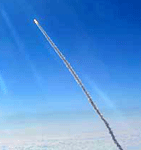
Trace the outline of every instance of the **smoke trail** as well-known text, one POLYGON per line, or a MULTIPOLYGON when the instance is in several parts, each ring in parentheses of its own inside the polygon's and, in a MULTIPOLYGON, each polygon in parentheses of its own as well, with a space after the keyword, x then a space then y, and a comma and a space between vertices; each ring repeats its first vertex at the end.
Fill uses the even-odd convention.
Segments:
POLYGON ((119 150, 123 150, 123 149, 116 139, 116 138, 109 124, 105 118, 103 116, 96 105, 96 103, 95 105, 90 95, 84 86, 82 82, 79 78, 77 74, 75 72, 72 67, 63 55, 59 50, 57 47, 50 38, 45 31, 39 24, 35 18, 34 20, 35 24, 36 24, 47 40, 51 45, 55 51, 57 53, 64 63, 69 70, 71 74, 72 74, 76 81, 82 89, 91 105, 92 105, 93 108, 99 116, 106 126, 108 130, 110 135, 111 135, 112 139, 116 145, 119 149, 119 150))

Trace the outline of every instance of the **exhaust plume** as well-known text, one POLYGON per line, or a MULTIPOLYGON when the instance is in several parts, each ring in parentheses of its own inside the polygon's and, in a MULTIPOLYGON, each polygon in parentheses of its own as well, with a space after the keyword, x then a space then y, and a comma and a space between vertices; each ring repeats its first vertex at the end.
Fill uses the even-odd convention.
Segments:
POLYGON ((35 18, 34 21, 37 26, 45 37, 50 44, 52 46, 55 51, 59 56, 65 65, 73 76, 75 80, 81 88, 84 93, 86 96, 88 100, 92 106, 93 108, 104 123, 109 132, 109 133, 111 136, 113 141, 118 148, 119 150, 123 150, 123 149, 119 143, 118 142, 114 134, 114 133, 111 128, 109 124, 102 114, 99 110, 97 106, 94 103, 90 95, 84 86, 82 82, 79 78, 78 76, 70 64, 66 59, 64 56, 53 42, 50 37, 49 37, 45 31, 41 26, 35 18))

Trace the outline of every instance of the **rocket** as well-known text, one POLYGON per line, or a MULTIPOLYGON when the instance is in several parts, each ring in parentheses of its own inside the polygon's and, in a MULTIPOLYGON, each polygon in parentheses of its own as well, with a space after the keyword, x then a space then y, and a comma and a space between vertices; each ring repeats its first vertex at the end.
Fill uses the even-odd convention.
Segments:
POLYGON ((37 20, 35 19, 34 18, 34 23, 37 24, 39 24, 37 20))

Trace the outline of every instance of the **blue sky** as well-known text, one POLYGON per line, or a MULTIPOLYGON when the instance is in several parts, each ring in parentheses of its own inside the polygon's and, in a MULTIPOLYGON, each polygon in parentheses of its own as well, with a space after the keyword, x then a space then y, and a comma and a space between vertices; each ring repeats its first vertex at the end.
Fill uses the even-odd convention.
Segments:
POLYGON ((30 1, 24 0, 2 0, 0 3, 0 76, 0 107, 1 123, 0 128, 6 128, 16 125, 28 122, 30 119, 30 123, 35 120, 36 124, 45 123, 44 120, 60 121, 81 120, 85 121, 94 119, 97 115, 93 111, 85 96, 68 71, 60 59, 54 51, 33 22, 33 19, 36 18, 71 64, 74 68, 92 96, 94 101, 106 116, 115 117, 117 113, 121 118, 135 115, 139 116, 141 107, 141 99, 140 95, 141 91, 141 41, 141 17, 140 2, 136 1, 126 1, 86 0, 73 0, 69 1, 61 0, 43 0, 39 1, 31 0, 30 1))

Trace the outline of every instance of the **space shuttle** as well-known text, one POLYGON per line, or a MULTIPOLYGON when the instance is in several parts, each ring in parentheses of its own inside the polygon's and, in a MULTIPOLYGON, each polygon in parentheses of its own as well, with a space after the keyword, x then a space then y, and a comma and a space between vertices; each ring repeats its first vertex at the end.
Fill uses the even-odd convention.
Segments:
POLYGON ((34 18, 34 23, 37 24, 39 24, 37 20, 35 19, 34 18))

